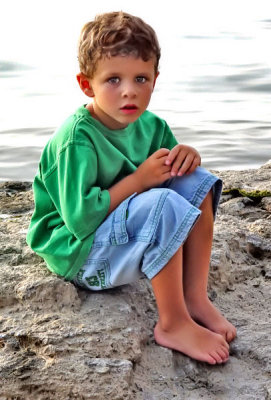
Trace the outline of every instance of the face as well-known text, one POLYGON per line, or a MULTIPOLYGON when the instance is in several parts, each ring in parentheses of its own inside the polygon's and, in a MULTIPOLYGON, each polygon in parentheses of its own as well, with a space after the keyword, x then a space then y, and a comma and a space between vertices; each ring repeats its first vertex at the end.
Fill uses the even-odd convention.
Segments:
POLYGON ((132 56, 116 56, 109 58, 104 58, 99 60, 94 75, 93 79, 87 79, 87 82, 83 81, 82 74, 78 80, 81 87, 85 94, 93 98, 93 103, 90 109, 93 115, 97 119, 110 129, 123 129, 130 123, 138 119, 141 114, 145 111, 149 103, 153 90, 157 76, 154 69, 155 60, 151 59, 146 62, 139 58, 132 56))

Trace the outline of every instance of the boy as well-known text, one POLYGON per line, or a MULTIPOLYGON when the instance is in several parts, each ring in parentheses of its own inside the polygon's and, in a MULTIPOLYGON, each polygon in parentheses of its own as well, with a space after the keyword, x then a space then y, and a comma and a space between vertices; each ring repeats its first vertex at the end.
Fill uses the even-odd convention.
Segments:
POLYGON ((83 27, 79 43, 79 57, 80 72, 77 77, 80 88, 93 101, 77 110, 75 114, 68 118, 47 144, 42 155, 37 176, 34 181, 35 208, 27 237, 28 244, 45 260, 50 270, 83 287, 93 290, 100 290, 132 282, 144 274, 150 279, 158 307, 159 319, 154 330, 155 339, 158 344, 184 353, 192 358, 212 364, 227 362, 229 355, 229 344, 236 335, 236 330, 209 301, 207 294, 207 285, 212 238, 213 220, 221 190, 221 180, 200 167, 200 155, 191 147, 178 144, 166 123, 146 110, 157 78, 160 53, 159 45, 154 30, 140 19, 122 12, 102 14, 83 27))

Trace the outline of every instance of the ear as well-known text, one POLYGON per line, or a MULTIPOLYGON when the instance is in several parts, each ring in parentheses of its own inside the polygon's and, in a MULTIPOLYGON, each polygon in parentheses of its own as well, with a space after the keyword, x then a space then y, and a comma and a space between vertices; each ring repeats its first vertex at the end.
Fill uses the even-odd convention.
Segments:
POLYGON ((89 97, 94 97, 94 93, 91 86, 90 85, 89 78, 87 78, 84 74, 80 73, 79 72, 76 76, 78 83, 81 89, 84 93, 86 95, 89 97))
POLYGON ((156 83, 156 81, 159 75, 159 72, 157 72, 155 78, 154 77, 153 87, 153 91, 156 83))

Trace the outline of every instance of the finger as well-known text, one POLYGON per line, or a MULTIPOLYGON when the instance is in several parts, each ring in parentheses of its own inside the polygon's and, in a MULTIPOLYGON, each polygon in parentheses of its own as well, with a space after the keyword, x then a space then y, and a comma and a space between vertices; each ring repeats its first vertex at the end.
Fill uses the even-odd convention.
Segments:
POLYGON ((178 158, 174 163, 171 170, 172 174, 172 176, 177 176, 175 175, 181 176, 189 169, 193 161, 193 155, 189 153, 188 154, 184 151, 179 154, 178 158))
POLYGON ((191 166, 193 162, 194 158, 191 154, 188 154, 183 163, 182 164, 181 168, 179 170, 177 175, 180 176, 184 175, 186 172, 187 171, 188 171, 191 166))
POLYGON ((169 173, 170 177, 171 175, 171 168, 168 166, 163 166, 161 169, 162 174, 167 173, 169 173))
POLYGON ((166 165, 170 165, 174 160, 180 151, 180 145, 176 145, 169 153, 166 161, 166 165))
POLYGON ((155 159, 155 166, 156 164, 157 168, 161 168, 164 167, 165 169, 165 170, 169 171, 171 170, 171 166, 169 166, 165 164, 165 159, 166 161, 167 156, 165 156, 155 159))
POLYGON ((162 174, 162 176, 163 182, 171 178, 171 172, 169 171, 162 174))
POLYGON ((157 175, 158 174, 169 172, 171 171, 171 166, 169 166, 165 165, 165 161, 166 157, 162 157, 160 158, 155 160, 155 162, 153 164, 153 171, 157 171, 157 175))
POLYGON ((183 163, 185 159, 185 155, 182 156, 182 158, 179 154, 178 158, 179 159, 175 161, 171 168, 171 176, 176 176, 183 163))
POLYGON ((178 172, 178 171, 182 165, 185 160, 187 156, 187 152, 181 150, 178 155, 172 166, 171 170, 172 174, 172 176, 176 176, 178 172))
POLYGON ((158 159, 160 164, 166 165, 165 161, 167 160, 167 155, 162 155, 164 156, 160 156, 158 159))
POLYGON ((200 164, 198 159, 199 158, 195 159, 194 160, 190 167, 186 172, 186 174, 190 174, 195 171, 195 170, 200 164))
POLYGON ((178 172, 178 174, 176 175, 180 176, 184 175, 189 169, 191 166, 193 162, 193 157, 187 156, 178 172))
POLYGON ((151 155, 157 159, 164 157, 167 157, 170 152, 170 150, 165 148, 162 148, 158 150, 151 155))
POLYGON ((169 166, 167 166, 163 164, 164 165, 160 165, 157 169, 157 171, 158 175, 168 173, 170 177, 171 171, 171 167, 169 166))

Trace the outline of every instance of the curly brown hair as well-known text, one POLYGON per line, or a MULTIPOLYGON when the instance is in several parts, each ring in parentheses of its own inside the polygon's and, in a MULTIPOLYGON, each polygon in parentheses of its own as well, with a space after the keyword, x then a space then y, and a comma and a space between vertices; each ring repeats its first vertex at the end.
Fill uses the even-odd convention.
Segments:
POLYGON ((120 11, 121 12, 114 12, 97 15, 93 21, 86 23, 82 29, 79 40, 78 51, 78 59, 81 72, 87 77, 92 78, 99 60, 104 57, 111 57, 119 55, 131 55, 142 58, 145 62, 154 57, 155 59, 155 73, 158 72, 158 67, 160 56, 160 48, 156 34, 152 27, 147 24, 140 18, 120 11))

